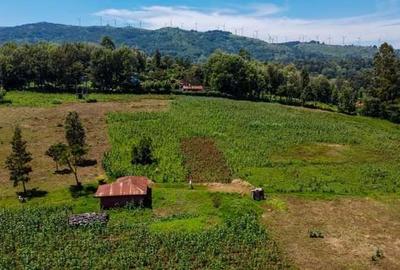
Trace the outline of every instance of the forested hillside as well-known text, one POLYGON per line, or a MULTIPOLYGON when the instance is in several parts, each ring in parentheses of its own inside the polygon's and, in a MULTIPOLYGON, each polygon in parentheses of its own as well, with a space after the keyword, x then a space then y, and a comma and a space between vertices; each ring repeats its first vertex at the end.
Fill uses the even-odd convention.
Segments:
POLYGON ((181 30, 177 28, 164 28, 152 31, 130 27, 122 27, 98 26, 84 27, 45 23, 32 24, 13 27, 0 27, 0 43, 10 42, 27 43, 33 43, 41 41, 47 41, 60 43, 69 42, 87 42, 96 43, 104 36, 109 36, 119 45, 124 45, 135 47, 148 53, 153 53, 157 48, 164 54, 177 57, 188 58, 192 60, 202 60, 218 49, 231 53, 236 53, 242 48, 246 48, 257 60, 276 60, 282 62, 288 62, 318 59, 319 61, 336 59, 355 58, 372 59, 377 50, 375 47, 343 46, 324 45, 317 42, 302 43, 298 42, 293 42, 281 44, 270 44, 261 40, 237 36, 229 32, 217 31, 202 32, 181 30))

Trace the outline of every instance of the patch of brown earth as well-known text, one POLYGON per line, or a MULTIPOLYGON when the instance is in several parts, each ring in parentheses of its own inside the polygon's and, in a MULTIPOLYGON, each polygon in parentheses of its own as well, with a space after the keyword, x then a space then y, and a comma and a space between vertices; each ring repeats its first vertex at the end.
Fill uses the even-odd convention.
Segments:
POLYGON ((225 160, 222 152, 218 148, 214 141, 209 138, 195 137, 186 139, 181 142, 181 148, 184 158, 185 165, 189 173, 187 178, 195 183, 212 182, 228 183, 231 179, 230 170, 225 160))
POLYGON ((110 112, 158 111, 168 109, 169 100, 163 100, 143 99, 143 100, 132 102, 113 102, 95 103, 91 104, 87 103, 75 103, 67 104, 51 108, 6 107, 0 108, 0 183, 3 187, 0 192, 0 198, 10 197, 14 197, 18 188, 14 188, 8 178, 8 171, 3 168, 4 161, 10 152, 10 143, 14 127, 19 124, 22 129, 24 139, 28 141, 28 149, 33 155, 31 182, 27 184, 29 188, 38 188, 49 191, 75 183, 71 175, 54 175, 54 165, 51 159, 45 156, 45 152, 52 144, 65 141, 63 124, 66 116, 70 111, 77 111, 79 114, 87 132, 87 142, 90 146, 90 151, 87 158, 92 159, 97 161, 97 165, 92 167, 80 168, 79 175, 83 182, 92 180, 97 176, 104 174, 101 164, 103 153, 109 148, 108 137, 106 122, 106 114, 110 112))
POLYGON ((286 197, 287 212, 269 207, 263 216, 263 220, 295 266, 301 269, 400 269, 400 200, 394 200, 390 203, 384 203, 369 199, 338 199, 330 201, 314 201, 291 197, 286 197), (385 258, 377 262, 373 262, 371 258, 377 248, 383 251, 385 258), (309 230, 321 230, 325 237, 321 239, 313 239, 309 237, 309 230))
POLYGON ((211 183, 203 184, 208 188, 206 189, 212 192, 235 193, 238 193, 244 195, 249 195, 253 187, 251 184, 245 181, 239 179, 235 179, 230 183, 226 184, 218 183, 211 183))

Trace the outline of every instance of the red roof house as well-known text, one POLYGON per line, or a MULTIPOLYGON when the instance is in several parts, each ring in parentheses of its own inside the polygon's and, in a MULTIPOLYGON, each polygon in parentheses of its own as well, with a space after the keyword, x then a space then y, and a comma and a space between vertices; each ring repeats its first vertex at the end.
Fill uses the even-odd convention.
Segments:
POLYGON ((202 92, 204 91, 204 87, 201 85, 192 85, 188 84, 190 85, 183 85, 182 89, 183 91, 192 92, 202 92))
POLYGON ((151 182, 148 178, 144 177, 132 176, 128 176, 120 178, 114 183, 99 186, 97 191, 95 195, 96 198, 100 198, 100 204, 102 209, 108 209, 118 207, 123 207, 127 205, 133 205, 143 207, 152 207, 152 191, 150 187, 151 182))

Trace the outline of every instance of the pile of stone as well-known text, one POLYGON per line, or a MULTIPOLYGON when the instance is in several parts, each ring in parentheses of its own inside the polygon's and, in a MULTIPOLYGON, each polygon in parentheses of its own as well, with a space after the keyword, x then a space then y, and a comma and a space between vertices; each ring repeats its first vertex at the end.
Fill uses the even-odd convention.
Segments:
POLYGON ((83 214, 75 215, 70 216, 68 222, 70 226, 86 226, 96 224, 107 224, 109 217, 107 213, 87 213, 83 214))

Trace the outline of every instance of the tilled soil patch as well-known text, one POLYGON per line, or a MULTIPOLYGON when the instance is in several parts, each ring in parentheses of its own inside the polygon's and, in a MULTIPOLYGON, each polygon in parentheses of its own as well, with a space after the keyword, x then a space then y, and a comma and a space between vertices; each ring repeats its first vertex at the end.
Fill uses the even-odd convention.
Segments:
POLYGON ((215 142, 211 138, 196 137, 185 139, 181 142, 181 148, 184 158, 185 165, 188 171, 188 179, 195 183, 213 182, 224 183, 229 183, 231 179, 231 173, 222 152, 218 148, 215 142))

